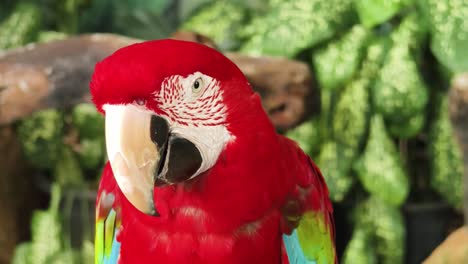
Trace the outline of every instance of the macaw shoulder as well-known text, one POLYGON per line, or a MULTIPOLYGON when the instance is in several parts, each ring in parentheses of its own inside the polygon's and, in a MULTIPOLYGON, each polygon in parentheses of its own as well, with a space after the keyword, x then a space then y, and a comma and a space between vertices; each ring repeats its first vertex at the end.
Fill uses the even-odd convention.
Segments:
POLYGON ((280 149, 282 158, 281 159, 286 165, 289 177, 297 182, 295 183, 301 187, 306 187, 312 184, 316 184, 317 179, 323 178, 320 171, 308 155, 303 152, 303 151, 296 142, 282 135, 278 135, 278 140, 280 145, 280 149))
POLYGON ((288 223, 295 227, 294 230, 283 235, 284 256, 283 263, 294 264, 305 263, 309 264, 326 263, 337 263, 335 252, 334 243, 335 232, 333 224, 332 207, 327 187, 323 177, 319 169, 314 163, 300 148, 295 142, 281 135, 279 140, 286 159, 291 171, 289 177, 296 181, 296 186, 295 191, 289 201, 297 205, 299 215, 295 215, 293 210, 283 210, 287 220, 299 216, 300 221, 288 223))

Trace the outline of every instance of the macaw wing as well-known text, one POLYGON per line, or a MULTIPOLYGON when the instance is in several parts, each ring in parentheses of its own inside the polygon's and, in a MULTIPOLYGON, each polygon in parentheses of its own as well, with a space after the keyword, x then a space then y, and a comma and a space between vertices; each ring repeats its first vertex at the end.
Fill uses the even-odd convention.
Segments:
POLYGON ((307 157, 310 175, 308 175, 309 188, 303 203, 304 211, 297 227, 293 230, 291 234, 283 234, 283 244, 285 264, 324 264, 337 263, 335 248, 335 235, 331 203, 328 196, 328 191, 320 171, 311 160, 307 157))
POLYGON ((114 178, 109 162, 104 169, 100 184, 96 204, 95 254, 95 264, 117 264, 120 252, 120 243, 116 239, 121 225, 120 214, 120 210, 118 198, 120 193, 114 178))
POLYGON ((298 227, 289 235, 283 234, 283 241, 289 264, 322 264, 335 263, 335 252, 333 239, 330 233, 331 231, 325 222, 322 215, 319 213, 309 212, 304 215, 298 227))

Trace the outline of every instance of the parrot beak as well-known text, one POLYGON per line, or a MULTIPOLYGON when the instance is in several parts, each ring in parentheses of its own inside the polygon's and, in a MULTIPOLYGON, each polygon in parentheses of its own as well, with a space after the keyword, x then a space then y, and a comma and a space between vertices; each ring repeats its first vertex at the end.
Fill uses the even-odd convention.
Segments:
POLYGON ((203 160, 201 153, 194 143, 178 133, 171 133, 168 122, 163 117, 155 115, 151 111, 140 108, 134 105, 105 105, 103 108, 105 112, 106 147, 109 160, 116 181, 125 197, 132 205, 145 214, 158 215, 157 209, 155 208, 153 195, 154 187, 183 182, 195 176, 202 166, 203 160))
POLYGON ((154 180, 161 158, 161 154, 168 136, 168 124, 163 118, 155 116, 150 112, 139 108, 133 105, 105 105, 105 128, 107 153, 115 179, 121 190, 130 203, 143 213, 153 215, 157 214, 155 210, 153 198, 154 180))

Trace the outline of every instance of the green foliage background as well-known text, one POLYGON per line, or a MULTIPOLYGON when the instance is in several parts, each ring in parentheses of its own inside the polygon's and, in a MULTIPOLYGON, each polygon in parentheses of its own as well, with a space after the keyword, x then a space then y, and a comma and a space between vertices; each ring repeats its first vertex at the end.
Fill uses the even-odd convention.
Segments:
MULTIPOLYGON (((283 56, 304 61, 310 65, 321 93, 322 109, 320 116, 310 118, 287 133, 316 161, 322 170, 334 202, 349 204, 355 209, 351 216, 354 231, 343 258, 343 263, 403 263, 405 230, 401 208, 406 202, 443 199, 454 208, 460 208, 462 199, 462 164, 459 146, 455 143, 448 118, 447 91, 453 74, 468 71, 468 2, 464 0, 226 0, 121 0, 57 0, 21 1, 5 0, 0 6, 0 50, 18 47, 33 42, 44 42, 84 32, 111 32, 144 39, 164 38, 178 29, 197 31, 211 38, 225 51, 236 51, 253 55, 283 56), (413 173, 418 166, 404 149, 421 142, 417 151, 425 152, 430 166, 425 180, 430 188, 416 186, 413 173)), ((34 167, 51 175, 54 182, 53 199, 62 199, 69 187, 87 189, 96 187, 97 176, 105 160, 102 120, 91 105, 79 105, 72 109, 55 109, 39 112, 18 124, 18 132, 22 140, 25 154, 34 167), (79 147, 65 140, 69 134, 74 134, 79 147), (34 133, 28 133, 30 127, 41 127, 34 133)), ((52 200, 50 210, 36 212, 32 224, 32 241, 18 247, 13 263, 32 263, 28 255, 37 254, 42 263, 70 263, 70 258, 85 264, 92 245, 89 239, 82 244, 82 249, 72 249, 60 231, 62 227, 56 201, 52 200), (40 251, 41 244, 52 242, 54 246, 40 251), (52 227, 54 232, 40 231, 52 227)))

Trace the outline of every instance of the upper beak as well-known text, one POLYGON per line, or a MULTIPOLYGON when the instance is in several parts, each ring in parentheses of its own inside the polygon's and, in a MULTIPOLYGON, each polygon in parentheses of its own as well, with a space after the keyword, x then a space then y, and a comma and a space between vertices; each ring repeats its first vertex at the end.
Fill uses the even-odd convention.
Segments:
MULTIPOLYGON (((105 118, 106 133, 106 144, 108 157, 116 180, 121 190, 128 200, 139 210, 148 214, 156 214, 153 199, 154 176, 160 157, 158 142, 153 142, 151 134, 151 113, 142 110, 132 105, 105 105, 106 119, 105 118)), ((164 121, 165 126, 158 131, 161 135, 165 131, 167 139, 168 127, 164 121)), ((164 136, 161 136, 159 142, 164 141, 164 136)))
POLYGON ((105 105, 106 144, 109 161, 117 183, 128 201, 143 213, 154 215, 158 214, 154 204, 153 194, 155 185, 160 185, 185 181, 194 175, 202 164, 202 157, 196 146, 190 141, 178 135, 171 134, 169 124, 163 117, 155 115, 151 112, 132 105, 105 105))

